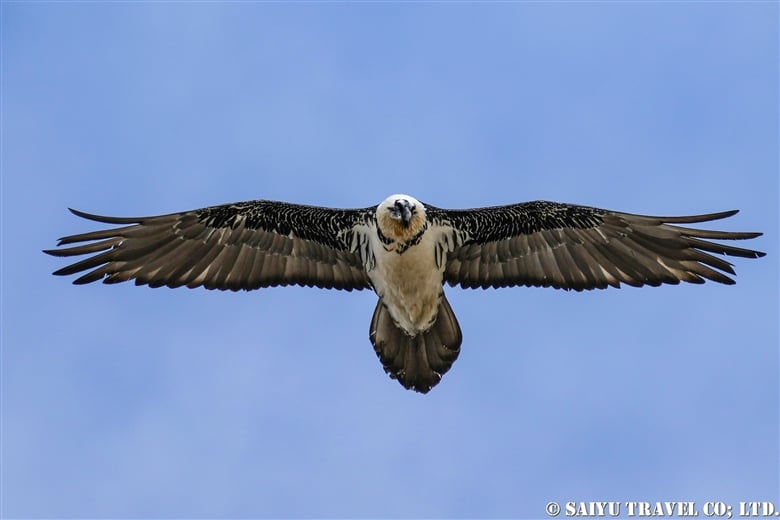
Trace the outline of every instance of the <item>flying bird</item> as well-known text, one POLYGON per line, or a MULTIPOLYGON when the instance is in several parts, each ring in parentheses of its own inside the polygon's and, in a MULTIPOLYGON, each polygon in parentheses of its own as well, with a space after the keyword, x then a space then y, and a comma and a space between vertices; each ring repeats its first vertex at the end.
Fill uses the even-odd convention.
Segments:
POLYGON ((60 238, 58 246, 72 246, 44 251, 58 257, 92 255, 54 272, 55 276, 82 273, 73 283, 84 284, 101 280, 108 284, 132 280, 138 285, 216 289, 238 291, 274 286, 296 285, 347 290, 372 289, 379 297, 370 325, 369 338, 386 372, 408 389, 426 393, 437 384, 459 355, 462 339, 461 329, 443 290, 444 283, 465 288, 536 286, 579 291, 629 285, 634 287, 712 281, 733 285, 733 265, 715 254, 758 259, 766 253, 710 241, 753 239, 762 233, 706 230, 680 226, 728 218, 738 210, 692 216, 662 217, 631 214, 579 205, 542 201, 463 210, 442 209, 396 193, 376 206, 359 209, 337 209, 263 200, 234 203, 157 216, 125 218, 94 215, 71 209, 75 215, 97 222, 122 226, 60 238))

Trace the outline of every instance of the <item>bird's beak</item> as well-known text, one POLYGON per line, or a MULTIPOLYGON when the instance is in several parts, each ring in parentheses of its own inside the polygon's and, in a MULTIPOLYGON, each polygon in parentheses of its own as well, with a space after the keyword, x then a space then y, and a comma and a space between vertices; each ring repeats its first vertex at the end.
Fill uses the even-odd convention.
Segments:
POLYGON ((391 215, 396 219, 401 220, 402 225, 406 228, 408 228, 413 215, 413 208, 408 201, 404 200, 397 200, 394 205, 391 209, 391 215))
POLYGON ((404 227, 408 227, 412 217, 412 213, 411 209, 408 204, 404 204, 403 208, 401 210, 401 219, 404 226, 404 227))

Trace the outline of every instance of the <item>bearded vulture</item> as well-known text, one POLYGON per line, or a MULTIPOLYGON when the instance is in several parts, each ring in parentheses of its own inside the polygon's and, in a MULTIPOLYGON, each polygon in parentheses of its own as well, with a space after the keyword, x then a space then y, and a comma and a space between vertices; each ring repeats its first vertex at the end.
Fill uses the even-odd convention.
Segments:
POLYGON ((122 226, 60 238, 58 245, 81 244, 45 252, 58 257, 93 255, 56 271, 55 276, 82 273, 73 283, 84 284, 100 280, 110 284, 134 279, 136 285, 219 289, 236 291, 291 284, 348 290, 372 289, 379 297, 370 325, 369 338, 386 372, 405 387, 425 394, 436 385, 458 357, 462 339, 460 327, 443 291, 444 282, 466 288, 537 286, 579 291, 626 284, 634 286, 705 282, 705 279, 732 285, 733 265, 714 254, 758 259, 766 253, 709 241, 753 239, 762 233, 704 230, 681 226, 731 217, 736 211, 677 217, 644 216, 570 204, 543 201, 465 210, 446 210, 421 202, 409 195, 391 195, 377 206, 360 209, 335 209, 264 200, 247 201, 158 216, 130 218, 99 216, 71 209, 73 214, 93 221, 122 226))

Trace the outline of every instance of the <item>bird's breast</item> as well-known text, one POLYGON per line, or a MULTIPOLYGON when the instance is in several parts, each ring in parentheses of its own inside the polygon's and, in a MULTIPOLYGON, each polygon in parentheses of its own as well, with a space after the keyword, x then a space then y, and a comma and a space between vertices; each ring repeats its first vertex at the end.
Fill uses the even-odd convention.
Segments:
POLYGON ((393 248, 389 249, 380 244, 374 250, 377 265, 368 273, 378 295, 382 298, 392 317, 401 328, 412 336, 428 330, 435 320, 438 310, 442 289, 443 274, 435 260, 435 243, 430 233, 425 233, 417 244, 404 249, 400 254, 393 248))

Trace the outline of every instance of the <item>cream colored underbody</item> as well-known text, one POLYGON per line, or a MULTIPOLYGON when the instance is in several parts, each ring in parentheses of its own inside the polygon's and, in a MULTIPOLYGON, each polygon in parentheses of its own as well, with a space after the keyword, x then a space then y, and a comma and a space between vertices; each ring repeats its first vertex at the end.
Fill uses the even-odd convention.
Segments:
POLYGON ((438 268, 435 261, 436 236, 429 229, 423 235, 419 243, 406 249, 402 254, 398 254, 395 249, 396 244, 386 245, 376 240, 373 248, 376 260, 375 266, 368 274, 378 295, 383 298, 383 302, 398 326, 410 335, 414 336, 429 329, 436 319, 442 292, 443 271, 438 268))

